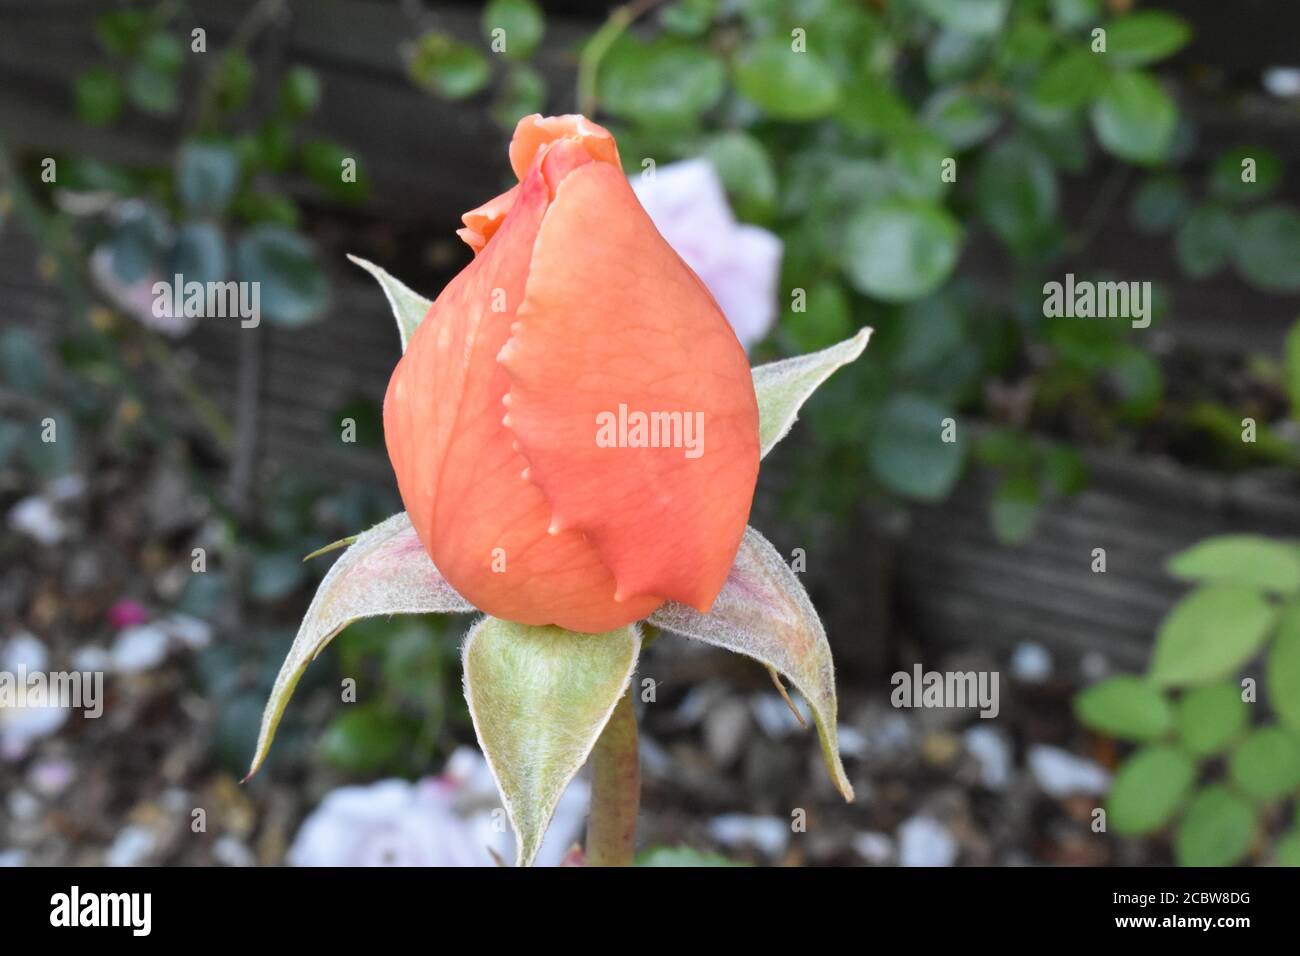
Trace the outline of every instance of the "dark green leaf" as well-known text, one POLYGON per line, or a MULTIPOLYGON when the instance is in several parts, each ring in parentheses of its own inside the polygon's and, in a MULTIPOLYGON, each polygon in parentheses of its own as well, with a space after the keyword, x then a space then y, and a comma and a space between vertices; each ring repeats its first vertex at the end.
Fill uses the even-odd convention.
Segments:
POLYGON ((825 116, 836 108, 839 98, 839 85, 834 72, 814 51, 794 51, 788 39, 777 36, 764 41, 743 55, 737 64, 735 81, 738 90, 756 103, 769 115, 777 119, 801 121, 825 116))
POLYGON ((101 126, 109 123, 120 113, 123 97, 123 93, 121 85, 115 76, 107 70, 93 69, 78 75, 75 86, 76 107, 78 118, 90 125, 101 126))
POLYGON ((260 307, 268 319, 279 324, 295 326, 314 320, 324 308, 327 291, 327 282, 316 261, 314 250, 306 239, 293 231, 280 226, 267 224, 254 227, 240 241, 236 249, 235 261, 237 277, 243 281, 259 283, 260 307))
POLYGON ((947 27, 970 35, 989 36, 999 32, 1005 22, 1010 0, 916 0, 917 5, 935 20, 947 27))
POLYGON ((485 38, 494 52, 498 51, 497 41, 499 37, 504 42, 499 51, 513 59, 526 60, 541 41, 546 26, 541 9, 533 0, 491 0, 484 9, 482 27, 485 38), (500 35, 494 33, 501 29, 500 35))
POLYGON ((1226 263, 1237 240, 1237 225, 1232 213, 1222 206, 1210 204, 1203 204, 1196 207, 1178 230, 1175 248, 1180 266, 1189 277, 1197 279, 1207 278, 1219 270, 1226 263))
POLYGON ((1004 140, 987 151, 980 165, 977 177, 977 202, 982 216, 998 237, 1012 249, 1022 251, 1038 241, 1056 216, 1058 193, 1055 171, 1041 153, 1019 140, 1004 140))
POLYGON ((1176 106, 1158 83, 1146 73, 1128 72, 1109 76, 1091 112, 1093 127, 1099 141, 1108 152, 1122 160, 1146 165, 1159 163, 1167 157, 1173 144, 1178 119, 1176 106))
POLYGON ((418 39, 413 53, 407 63, 408 75, 415 84, 440 96, 450 99, 461 99, 472 95, 482 89, 488 81, 490 72, 486 59, 476 49, 449 36, 435 32, 427 32, 418 39))
POLYGON ((280 87, 279 96, 280 109, 290 118, 300 118, 314 111, 320 101, 321 87, 318 75, 315 71, 307 67, 295 66, 288 71, 280 87))
POLYGON ((599 87, 602 105, 612 114, 651 125, 685 125, 717 103, 725 90, 725 70, 720 60, 707 48, 670 38, 662 38, 646 43, 625 37, 611 48, 600 70, 599 87))
POLYGON ((1106 25, 1107 44, 1105 58, 1116 66, 1123 68, 1141 66, 1166 58, 1181 49, 1190 39, 1191 31, 1183 19, 1169 12, 1156 10, 1143 10, 1119 17, 1106 25))
POLYGON ((1042 505, 1041 495, 1038 484, 1032 477, 1022 474, 1012 474, 1005 477, 999 485, 992 499, 990 516, 992 529, 995 537, 1001 544, 1012 545, 1021 544, 1031 536, 1038 521, 1042 505))
POLYGON ((1137 229, 1149 233, 1159 233, 1175 228, 1181 221, 1188 207, 1188 198, 1181 180, 1173 176, 1162 176, 1146 180, 1134 194, 1130 210, 1132 222, 1137 229))
POLYGON ((944 420, 953 417, 951 412, 922 396, 901 393, 893 396, 883 406, 879 423, 869 445, 869 456, 873 473, 889 490, 911 498, 934 501, 946 497, 960 476, 966 446, 959 433, 955 442, 943 442, 944 420))
POLYGON ((862 208, 848 223, 842 255, 844 268, 854 286, 864 294, 889 301, 901 302, 921 298, 936 289, 950 274, 956 263, 962 240, 961 228, 942 206, 923 201, 898 198, 862 208))
POLYGON ((238 153, 233 146, 215 142, 189 142, 179 152, 176 186, 179 198, 188 209, 218 212, 225 208, 233 196, 239 180, 240 164, 238 153))
POLYGON ((1300 290, 1300 215, 1290 206, 1274 205, 1260 210, 1250 215, 1242 222, 1238 241, 1233 248, 1236 269, 1246 280, 1262 290, 1277 293, 1290 293, 1300 290))

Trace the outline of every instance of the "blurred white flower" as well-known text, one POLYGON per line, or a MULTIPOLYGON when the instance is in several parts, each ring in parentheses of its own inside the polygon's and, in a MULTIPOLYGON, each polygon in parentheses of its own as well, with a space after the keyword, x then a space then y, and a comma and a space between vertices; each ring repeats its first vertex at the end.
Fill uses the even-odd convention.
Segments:
POLYGON ((120 673, 133 674, 153 669, 165 660, 168 650, 168 636, 162 628, 152 624, 140 624, 123 628, 118 634, 110 651, 111 669, 120 673))
MULTIPOLYGON (((0 759, 15 761, 23 758, 35 742, 57 731, 67 721, 68 711, 60 706, 0 706, 0 759)), ((44 643, 38 638, 28 632, 20 632, 4 644, 0 657, 0 670, 13 674, 21 671, 28 673, 45 670, 48 663, 48 652, 44 643)))
MULTIPOLYGON (((491 773, 480 752, 471 748, 460 748, 452 755, 442 776, 413 783, 395 778, 364 786, 349 786, 332 791, 304 822, 287 854, 287 862, 296 866, 495 866, 491 851, 510 863, 514 856, 513 844, 491 773)), ((536 862, 537 866, 559 866, 571 844, 579 835, 587 813, 589 789, 585 781, 575 780, 563 795, 536 862)))
POLYGON ((1263 78, 1263 84, 1266 90, 1272 95, 1279 98, 1289 98, 1300 97, 1300 68, 1292 67, 1273 67, 1264 71, 1263 78))
POLYGON ((66 527, 53 505, 43 497, 33 495, 20 500, 12 506, 8 514, 8 524, 14 532, 24 535, 42 545, 51 546, 60 542, 66 535, 66 527))
POLYGON ((746 350, 762 340, 771 328, 775 314, 782 249, 781 241, 772 233, 760 227, 736 221, 715 168, 709 160, 700 157, 656 168, 653 177, 633 176, 633 189, 660 233, 707 286, 746 350))
POLYGON ((126 282, 119 278, 114 270, 112 250, 104 244, 94 249, 89 259, 89 271, 96 285, 117 308, 152 330, 171 337, 180 337, 191 331, 198 321, 197 317, 184 315, 172 316, 168 314, 156 315, 154 311, 155 295, 153 291, 155 283, 164 280, 160 273, 151 272, 134 281, 126 282))
POLYGON ((1077 794, 1092 795, 1105 793, 1109 788, 1111 779, 1109 774, 1102 766, 1091 760, 1077 756, 1063 749, 1046 745, 1033 745, 1027 752, 1027 761, 1032 775, 1042 790, 1050 796, 1062 798, 1077 794))

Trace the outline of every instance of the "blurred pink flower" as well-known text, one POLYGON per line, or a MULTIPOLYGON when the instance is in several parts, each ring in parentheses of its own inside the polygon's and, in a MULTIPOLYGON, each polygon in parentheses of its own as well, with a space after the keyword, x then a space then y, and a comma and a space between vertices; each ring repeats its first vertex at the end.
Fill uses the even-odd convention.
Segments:
POLYGON ((641 175, 632 177, 633 190, 663 237, 708 287, 742 344, 747 350, 766 336, 774 320, 783 246, 778 237, 763 228, 736 221, 714 166, 709 160, 700 158, 670 164, 656 169, 653 176, 641 175))
POLYGON ((118 629, 145 623, 149 618, 149 614, 146 608, 138 602, 128 598, 123 598, 115 602, 109 609, 107 613, 107 619, 111 626, 118 629))

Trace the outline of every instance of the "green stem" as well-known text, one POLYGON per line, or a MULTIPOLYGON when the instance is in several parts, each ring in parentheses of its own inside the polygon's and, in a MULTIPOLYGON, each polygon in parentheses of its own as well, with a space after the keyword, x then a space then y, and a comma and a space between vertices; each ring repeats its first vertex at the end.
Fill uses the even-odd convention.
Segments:
POLYGON ((577 80, 577 107, 580 114, 593 118, 597 108, 597 75, 600 63, 613 45, 626 31, 635 20, 658 4, 662 0, 635 0, 613 10, 604 24, 590 37, 579 56, 577 80))
POLYGON ((617 704, 590 757, 592 799, 587 833, 586 862, 588 866, 631 866, 634 857, 636 821, 640 802, 640 778, 637 723, 632 704, 632 688, 617 704))

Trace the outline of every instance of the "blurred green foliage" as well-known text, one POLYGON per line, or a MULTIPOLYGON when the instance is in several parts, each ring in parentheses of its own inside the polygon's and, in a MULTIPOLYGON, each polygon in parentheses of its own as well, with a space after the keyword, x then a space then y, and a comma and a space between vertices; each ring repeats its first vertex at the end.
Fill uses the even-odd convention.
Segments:
POLYGON ((291 327, 319 318, 327 299, 327 282, 313 243, 299 230, 301 212, 285 178, 297 174, 313 182, 329 200, 355 204, 367 197, 368 181, 354 151, 329 140, 303 138, 298 127, 321 105, 322 82, 307 66, 290 65, 268 74, 249 53, 254 31, 238 31, 225 50, 207 50, 207 34, 183 36, 178 25, 188 21, 170 4, 110 11, 96 18, 96 34, 104 59, 73 79, 77 115, 89 126, 108 126, 130 108, 153 117, 181 117, 184 127, 171 168, 111 165, 90 154, 65 157, 66 183, 71 190, 109 193, 120 201, 77 223, 91 245, 108 249, 115 278, 126 285, 156 275, 169 281, 175 273, 203 283, 232 279, 260 283, 262 312, 271 322, 291 327))
MULTIPOLYGON (((998 539, 1014 544, 1032 533, 1045 500, 1077 491, 1087 479, 1073 440, 1114 440, 1119 430, 1165 425, 1226 447, 1225 459, 1291 460, 1295 451, 1265 427, 1258 442, 1241 448, 1239 415, 1213 394, 1170 402, 1162 366, 1145 346, 1147 334, 1122 319, 1047 318, 1042 285, 1077 270, 1079 281, 1142 281, 1145 275, 1100 275, 1084 267, 1100 226, 1124 211, 1115 201, 1132 185, 1131 224, 1142 233, 1165 236, 1189 281, 1209 278, 1230 264, 1243 280, 1265 291, 1292 292, 1300 285, 1300 217, 1271 199, 1281 175, 1279 158, 1264 148, 1238 147, 1220 157, 1203 184, 1184 176, 1196 133, 1172 94, 1174 77, 1153 71, 1188 44, 1192 30, 1175 12, 1140 9, 1114 15, 1098 0, 905 0, 882 5, 836 0, 681 0, 669 4, 620 6, 581 46, 576 107, 612 128, 630 176, 643 174, 643 164, 703 155, 713 159, 739 217, 774 230, 785 243, 782 319, 756 359, 825 347, 869 323, 878 333, 863 359, 837 376, 805 415, 808 446, 788 502, 798 511, 844 511, 867 497, 929 501, 945 498, 971 461, 998 474, 989 520, 998 539), (1081 211, 1062 199, 1085 188, 1096 192, 1081 211), (806 309, 792 308, 795 289, 806 292, 806 309), (1063 442, 1029 438, 1027 431, 1057 435, 1063 442)), ((420 40, 443 55, 411 60, 422 85, 460 98, 494 88, 496 114, 506 129, 543 101, 512 102, 504 95, 521 61, 503 60, 440 33, 420 40)), ((512 21, 503 11, 527 9, 532 51, 534 3, 489 4, 482 19, 484 36, 512 21)), ((1154 283, 1154 323, 1169 311, 1170 291, 1154 283)), ((562 97, 552 112, 574 108, 562 97)))

